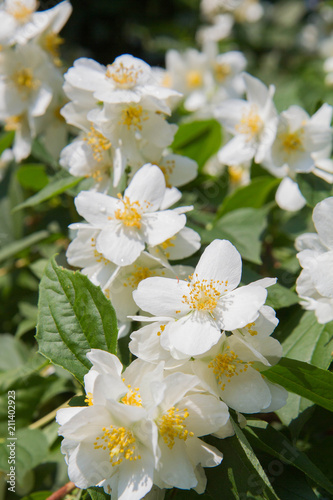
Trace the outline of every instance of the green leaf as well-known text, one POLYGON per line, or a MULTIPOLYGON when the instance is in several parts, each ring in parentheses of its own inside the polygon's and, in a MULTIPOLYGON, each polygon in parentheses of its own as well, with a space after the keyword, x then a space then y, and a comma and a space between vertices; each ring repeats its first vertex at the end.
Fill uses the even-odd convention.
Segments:
POLYGON ((106 494, 103 489, 102 487, 91 487, 93 488, 88 488, 87 491, 89 493, 91 500, 110 500, 110 495, 106 494))
POLYGON ((311 207, 315 207, 316 204, 328 197, 333 196, 333 189, 332 185, 323 180, 312 173, 306 174, 297 174, 296 180, 299 186, 301 192, 307 202, 311 207))
POLYGON ((247 427, 244 431, 253 446, 257 447, 263 451, 277 458, 283 463, 289 464, 297 468, 304 473, 316 483, 327 491, 333 494, 333 485, 315 464, 308 458, 306 454, 294 447, 284 435, 268 425, 265 429, 247 427))
POLYGON ((51 166, 55 169, 59 168, 59 165, 55 158, 51 155, 44 145, 39 139, 36 139, 33 141, 31 154, 37 159, 43 163, 44 163, 51 166))
POLYGON ((4 247, 0 249, 0 262, 5 260, 11 257, 13 257, 20 252, 36 244, 45 239, 49 236, 49 232, 45 230, 41 230, 17 241, 10 243, 4 247))
POLYGON ((29 356, 29 349, 21 342, 10 334, 2 334, 0 337, 0 373, 6 371, 10 369, 14 370, 21 366, 26 360, 27 356, 29 356))
POLYGON ((117 331, 117 322, 114 310, 110 302, 105 296, 100 288, 92 284, 88 278, 79 272, 74 272, 60 268, 52 258, 46 269, 40 284, 39 309, 37 329, 37 339, 40 352, 54 363, 61 366, 70 372, 81 382, 91 365, 85 354, 93 348, 105 350, 112 353, 116 353, 117 331))
POLYGON ((267 176, 263 176, 253 179, 249 185, 241 187, 226 197, 218 209, 217 216, 219 218, 229 212, 241 208, 249 207, 256 208, 261 208, 265 203, 272 190, 277 187, 281 180, 267 176))
POLYGON ((16 440, 6 440, 0 444, 0 469, 7 473, 9 470, 10 464, 8 464, 11 449, 7 446, 12 443, 12 453, 15 453, 15 467, 16 479, 18 483, 22 482, 26 473, 44 461, 48 453, 48 444, 43 432, 37 429, 20 429, 15 433, 16 440))
POLYGON ((242 208, 228 213, 219 219, 211 230, 205 231, 202 235, 202 243, 209 243, 217 238, 229 240, 238 250, 244 259, 259 264, 262 262, 260 257, 261 249, 261 236, 267 225, 267 214, 266 209, 242 208))
POLYGON ((221 146, 222 139, 221 132, 221 126, 215 119, 209 119, 211 120, 197 121, 181 124, 174 138, 174 141, 171 147, 174 152, 191 158, 197 162, 200 170, 209 158, 217 152, 221 146))
MULTIPOLYGON (((282 342, 283 350, 285 357, 309 363, 320 368, 326 369, 330 365, 333 340, 333 322, 325 325, 317 322, 314 312, 310 311, 297 310, 294 314, 277 329, 276 334, 286 338, 282 342)), ((296 418, 300 413, 314 403, 295 394, 291 394, 288 398, 287 404, 277 412, 279 417, 285 425, 289 425, 292 420, 296 418)))
POLYGON ((22 500, 46 500, 52 495, 52 491, 37 491, 39 492, 35 492, 23 497, 22 500))
POLYGON ((79 177, 66 176, 65 178, 62 178, 50 183, 40 191, 22 203, 15 207, 14 212, 25 208, 34 206, 48 200, 53 197, 63 193, 69 189, 77 185, 83 178, 79 177))
MULTIPOLYGON (((25 352, 25 356, 21 363, 15 367, 14 359, 9 350, 7 351, 2 351, 2 349, 5 347, 1 341, 0 348, 2 352, 8 357, 8 362, 13 361, 13 363, 10 368, 5 371, 0 371, 0 392, 4 393, 10 389, 16 382, 26 379, 31 375, 38 372, 38 371, 49 363, 45 359, 45 358, 36 353, 32 356, 25 352)), ((15 338, 16 342, 18 340, 15 338)))
POLYGON ((0 156, 6 149, 10 148, 13 142, 15 136, 15 132, 14 131, 10 131, 0 135, 0 156))
POLYGON ((30 189, 34 191, 39 191, 43 188, 49 183, 49 179, 45 171, 45 166, 40 164, 23 164, 18 170, 16 174, 19 181, 22 187, 30 189))
MULTIPOLYGON (((267 288, 268 295, 267 296, 266 304, 274 308, 275 309, 279 309, 284 307, 288 307, 295 304, 299 302, 298 295, 287 288, 278 283, 274 285, 267 288)), ((242 284, 248 284, 254 281, 258 280, 262 278, 262 276, 246 266, 243 265, 242 278, 242 284)))
POLYGON ((333 373, 303 362, 286 358, 282 358, 278 364, 265 371, 265 376, 272 382, 280 385, 289 391, 304 397, 333 412, 333 395, 332 391, 333 383, 333 373))

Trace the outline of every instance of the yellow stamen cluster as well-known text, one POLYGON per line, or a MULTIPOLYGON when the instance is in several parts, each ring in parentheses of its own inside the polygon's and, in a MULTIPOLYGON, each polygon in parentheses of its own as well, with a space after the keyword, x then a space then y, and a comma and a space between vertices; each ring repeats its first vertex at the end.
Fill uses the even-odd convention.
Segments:
POLYGON ((93 251, 95 259, 97 263, 104 263, 104 265, 107 265, 110 261, 105 258, 102 253, 101 253, 96 250, 96 242, 95 238, 92 237, 91 240, 91 246, 92 246, 94 250, 93 251))
POLYGON ((132 389, 130 384, 127 385, 129 386, 127 386, 129 390, 128 392, 121 400, 122 403, 127 405, 134 406, 142 406, 142 401, 141 397, 139 393, 139 388, 136 388, 132 389))
POLYGON ((170 184, 170 176, 172 173, 175 167, 175 161, 173 160, 167 160, 165 165, 159 165, 159 167, 163 174, 165 178, 166 187, 169 188, 173 187, 172 186, 172 184, 170 184))
POLYGON ((186 83, 188 88, 191 89, 197 88, 202 86, 203 82, 203 78, 201 73, 197 70, 189 70, 186 75, 186 83))
POLYGON ((143 267, 135 265, 134 267, 135 269, 132 273, 127 279, 127 283, 123 283, 126 288, 128 285, 134 289, 136 289, 141 281, 147 278, 152 276, 156 276, 156 274, 153 270, 148 268, 149 267, 143 267))
POLYGON ((243 168, 239 165, 232 165, 228 166, 228 172, 231 183, 235 183, 234 184, 238 183, 242 180, 243 172, 243 168))
POLYGON ((118 125, 125 125, 129 131, 132 127, 133 129, 141 131, 142 129, 142 122, 149 119, 148 113, 143 110, 142 106, 138 105, 131 105, 124 109, 121 114, 122 118, 118 125))
POLYGON ((258 334, 258 332, 254 329, 255 325, 255 322, 252 322, 248 324, 244 327, 247 329, 251 336, 254 336, 258 334))
POLYGON ((92 393, 88 392, 86 395, 85 399, 84 401, 89 405, 87 406, 92 406, 93 404, 93 397, 92 393))
POLYGON ((204 280, 199 280, 193 281, 187 284, 189 291, 188 295, 183 295, 182 303, 189 305, 190 308, 201 311, 206 311, 212 313, 216 307, 219 299, 222 293, 216 288, 216 285, 220 285, 224 282, 202 279, 204 280))
POLYGON ((64 39, 61 37, 56 33, 52 31, 51 31, 44 36, 42 44, 44 49, 52 55, 54 59, 53 63, 57 66, 61 66, 60 53, 60 45, 64 44, 64 39))
MULTIPOLYGON (((176 245, 172 242, 176 239, 176 236, 172 236, 172 237, 166 240, 162 243, 159 245, 164 251, 171 247, 173 247, 176 245)), ((168 258, 170 257, 170 253, 169 252, 165 252, 165 256, 168 258)))
POLYGON ((129 197, 125 196, 124 199, 120 193, 117 195, 123 204, 123 210, 119 208, 115 212, 115 218, 121 221, 125 226, 130 227, 135 227, 139 230, 141 228, 142 208, 138 201, 131 202, 129 197))
POLYGON ((92 126, 91 126, 89 131, 87 135, 83 140, 91 147, 93 152, 93 156, 96 161, 101 161, 103 158, 103 152, 109 150, 111 147, 111 142, 102 134, 98 131, 92 126))
POLYGON ((249 110, 243 113, 240 123, 235 126, 235 129, 240 133, 244 134, 248 136, 248 140, 254 139, 261 131, 263 127, 263 121, 258 113, 256 105, 252 105, 249 110))
POLYGON ((14 73, 12 76, 12 80, 20 92, 25 92, 35 90, 40 86, 40 81, 34 78, 33 71, 29 68, 22 68, 14 73))
POLYGON ((278 136, 282 144, 283 150, 289 155, 298 151, 304 151, 303 143, 301 137, 303 133, 303 129, 299 131, 292 132, 286 133, 282 133, 278 136))
POLYGON ((227 346, 228 352, 222 354, 218 354, 208 365, 209 368, 212 368, 214 374, 222 391, 225 389, 225 383, 223 383, 223 377, 227 377, 227 381, 229 384, 233 376, 238 376, 242 372, 246 372, 248 368, 253 362, 244 363, 243 360, 239 359, 235 352, 230 350, 230 346, 227 346))
POLYGON ((107 66, 107 70, 105 76, 113 80, 117 87, 127 89, 134 87, 136 85, 139 74, 143 71, 137 70, 132 66, 126 68, 122 62, 118 63, 114 63, 107 66))
POLYGON ((178 408, 172 407, 165 414, 161 416, 157 423, 159 428, 159 432, 167 446, 171 449, 173 448, 176 438, 186 441, 188 437, 192 437, 194 434, 188 431, 183 423, 185 419, 189 416, 189 412, 186 408, 183 410, 179 410, 178 408))
POLYGON ((118 427, 110 425, 109 429, 104 426, 102 430, 104 434, 100 437, 97 437, 93 448, 98 449, 108 450, 112 467, 121 464, 124 459, 132 461, 142 458, 140 455, 135 455, 135 444, 136 440, 134 434, 129 430, 123 427, 118 427))
POLYGON ((231 68, 229 64, 223 63, 216 63, 214 66, 214 70, 215 78, 218 83, 222 84, 231 73, 231 68))
POLYGON ((165 325, 160 325, 160 328, 158 332, 157 331, 157 336, 159 336, 164 332, 166 325, 164 324, 165 325))
POLYGON ((20 115, 14 115, 5 119, 5 123, 4 130, 7 131, 15 131, 19 129, 21 127, 22 123, 22 116, 20 115))
POLYGON ((24 24, 24 23, 28 22, 29 19, 34 10, 26 6, 24 1, 22 0, 15 0, 15 1, 11 3, 11 5, 7 7, 6 11, 15 18, 17 22, 24 24))

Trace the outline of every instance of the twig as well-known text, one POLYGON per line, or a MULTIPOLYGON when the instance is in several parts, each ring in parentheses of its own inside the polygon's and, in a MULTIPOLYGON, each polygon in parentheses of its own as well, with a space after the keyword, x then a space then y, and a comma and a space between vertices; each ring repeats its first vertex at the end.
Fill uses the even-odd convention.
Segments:
POLYGON ((69 482, 66 484, 51 495, 49 497, 48 496, 46 500, 59 500, 66 496, 69 493, 75 488, 76 488, 75 484, 73 482, 69 482))

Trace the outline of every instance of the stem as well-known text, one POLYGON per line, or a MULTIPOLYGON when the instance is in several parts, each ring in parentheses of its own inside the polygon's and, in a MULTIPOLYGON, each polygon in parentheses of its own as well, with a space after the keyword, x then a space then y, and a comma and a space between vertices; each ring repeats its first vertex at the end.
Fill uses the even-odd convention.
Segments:
POLYGON ((57 408, 38 420, 30 425, 29 426, 30 429, 36 429, 42 427, 51 421, 55 418, 56 414, 59 409, 67 407, 69 402, 72 398, 71 398, 57 408))
POLYGON ((69 493, 75 488, 76 488, 75 484, 73 482, 69 482, 66 484, 51 495, 49 497, 48 496, 46 500, 59 500, 66 496, 69 493))

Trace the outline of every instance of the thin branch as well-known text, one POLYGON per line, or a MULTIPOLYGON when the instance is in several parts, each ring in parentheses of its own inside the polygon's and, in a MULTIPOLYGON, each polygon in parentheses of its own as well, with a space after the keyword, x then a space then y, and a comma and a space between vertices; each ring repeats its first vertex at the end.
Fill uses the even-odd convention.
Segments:
POLYGON ((69 482, 66 484, 51 495, 49 497, 48 496, 46 500, 59 500, 66 496, 69 493, 76 488, 75 484, 73 482, 69 482))

